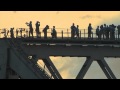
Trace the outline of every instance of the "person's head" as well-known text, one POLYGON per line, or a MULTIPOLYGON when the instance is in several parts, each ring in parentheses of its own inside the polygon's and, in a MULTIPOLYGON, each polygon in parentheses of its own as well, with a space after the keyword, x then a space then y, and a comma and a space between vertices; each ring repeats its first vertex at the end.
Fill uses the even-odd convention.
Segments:
POLYGON ((32 21, 29 22, 32 23, 32 21))
POLYGON ((55 28, 55 26, 52 27, 55 28))
POLYGON ((77 29, 79 26, 80 25, 77 25, 77 29))
POLYGON ((13 28, 10 29, 13 30, 14 30, 14 26, 13 28))
POLYGON ((37 23, 40 23, 38 20, 37 23))
POLYGON ((75 25, 73 22, 73 27, 75 25))
POLYGON ((113 23, 112 26, 113 28, 117 28, 116 27, 113 23))
POLYGON ((46 25, 46 28, 49 29, 49 27, 50 26, 46 25))
POLYGON ((91 26, 91 23, 89 23, 89 26, 91 26))

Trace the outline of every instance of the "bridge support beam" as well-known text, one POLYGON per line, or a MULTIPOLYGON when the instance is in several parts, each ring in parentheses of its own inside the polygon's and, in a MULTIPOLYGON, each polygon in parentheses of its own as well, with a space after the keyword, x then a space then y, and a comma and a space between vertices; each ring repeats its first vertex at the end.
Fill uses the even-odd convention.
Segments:
POLYGON ((52 62, 50 58, 49 57, 44 59, 43 60, 43 61, 50 72, 54 78, 55 79, 62 79, 61 75, 60 74, 53 63, 52 62))
POLYGON ((85 62, 77 76, 76 79, 83 79, 83 78, 88 70, 93 61, 94 60, 90 57, 87 57, 86 61, 85 62))
POLYGON ((106 59, 101 59, 103 60, 97 60, 97 62, 100 66, 103 71, 108 79, 116 79, 116 78, 112 71, 105 60, 106 59))
MULTIPOLYGON (((97 61, 97 62, 100 66, 103 71, 108 79, 116 79, 116 76, 115 76, 110 68, 104 58, 102 59, 95 60, 97 61)), ((76 78, 77 79, 83 79, 85 75, 90 67, 90 66, 94 60, 92 57, 87 57, 87 58, 81 69, 76 78)))

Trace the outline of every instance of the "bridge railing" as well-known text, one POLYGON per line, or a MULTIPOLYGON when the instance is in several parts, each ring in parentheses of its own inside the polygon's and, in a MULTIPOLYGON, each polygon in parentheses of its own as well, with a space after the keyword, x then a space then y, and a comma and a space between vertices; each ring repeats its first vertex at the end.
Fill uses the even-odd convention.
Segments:
MULTIPOLYGON (((57 38, 64 38, 62 39, 67 38, 71 38, 71 29, 65 28, 56 28, 57 34, 57 38)), ((17 28, 18 32, 18 34, 17 36, 16 29, 14 29, 14 37, 17 38, 15 37, 20 38, 29 38, 29 28, 23 28, 22 33, 20 32, 20 28, 17 28)), ((11 38, 10 30, 6 28, 2 28, 4 29, 0 29, 0 38, 6 38, 4 37, 8 38, 11 38)), ((79 32, 79 37, 77 37, 76 33, 74 37, 75 38, 83 38, 81 39, 85 38, 84 39, 88 38, 88 30, 86 29, 80 29, 79 32)), ((96 31, 97 30, 93 29, 90 35, 91 37, 90 36, 91 39, 98 38, 97 34, 96 36, 96 31)), ((116 29, 113 35, 114 39, 119 39, 120 38, 117 30, 116 29)), ((52 28, 51 28, 47 30, 47 36, 48 38, 52 38, 51 34, 52 30, 52 28)), ((43 38, 44 37, 44 33, 43 30, 42 32, 43 28, 40 28, 39 38, 43 38)), ((37 35, 34 27, 33 34, 33 38, 37 38, 37 35)), ((101 37, 101 39, 106 39, 106 35, 104 34, 102 34, 101 37)), ((111 35, 110 37, 110 31, 109 34, 108 38, 109 37, 108 39, 110 39, 111 35)))

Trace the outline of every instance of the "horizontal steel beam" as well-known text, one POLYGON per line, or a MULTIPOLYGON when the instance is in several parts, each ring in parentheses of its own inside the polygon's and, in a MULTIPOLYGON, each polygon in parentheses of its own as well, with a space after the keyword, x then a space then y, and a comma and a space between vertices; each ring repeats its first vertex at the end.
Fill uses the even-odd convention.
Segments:
POLYGON ((96 59, 97 59, 101 57, 120 57, 120 48, 118 47, 106 47, 96 46, 98 47, 92 46, 71 46, 55 45, 23 45, 23 49, 26 50, 24 51, 30 55, 34 55, 34 54, 40 57, 53 56, 64 56, 79 57, 84 57, 93 56, 95 60, 96 59))

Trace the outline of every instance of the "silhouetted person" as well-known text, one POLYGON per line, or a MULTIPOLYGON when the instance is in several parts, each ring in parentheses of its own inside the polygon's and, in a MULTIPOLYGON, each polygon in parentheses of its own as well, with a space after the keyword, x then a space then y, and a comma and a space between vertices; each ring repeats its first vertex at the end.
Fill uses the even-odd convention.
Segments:
POLYGON ((6 39, 7 35, 6 37, 7 32, 6 34, 6 29, 3 29, 4 36, 6 39))
POLYGON ((115 27, 113 23, 111 26, 110 24, 110 39, 113 39, 111 40, 115 39, 115 29, 116 25, 115 27))
POLYGON ((57 33, 55 29, 55 26, 53 26, 52 33, 51 32, 52 38, 57 38, 57 33))
POLYGON ((38 20, 35 25, 36 25, 36 36, 39 37, 40 36, 39 25, 40 27, 40 22, 38 20))
POLYGON ((89 23, 88 30, 88 38, 91 38, 92 28, 91 23, 89 23))
POLYGON ((20 28, 20 35, 22 39, 22 28, 20 28))
POLYGON ((18 36, 18 32, 19 32, 17 28, 16 30, 16 39, 18 36))
POLYGON ((31 33, 32 37, 33 37, 33 32, 32 21, 29 22, 31 23, 26 23, 28 27, 29 25, 29 38, 31 33))
POLYGON ((79 37, 79 25, 77 25, 76 31, 76 35, 78 39, 79 37))
POLYGON ((100 38, 99 31, 99 26, 97 26, 96 31, 96 35, 98 36, 98 40, 100 38))
POLYGON ((20 32, 21 38, 25 36, 22 35, 23 31, 25 31, 25 29, 24 28, 20 28, 20 32))
POLYGON ((49 26, 47 24, 46 26, 43 30, 44 34, 44 38, 47 38, 47 31, 49 28, 49 26))
POLYGON ((115 39, 115 29, 116 27, 113 23, 112 25, 112 39, 115 39))
POLYGON ((99 34, 100 36, 100 40, 102 38, 103 32, 103 25, 101 25, 100 28, 99 34))
POLYGON ((120 25, 117 26, 118 32, 118 38, 119 40, 120 30, 120 25))
POLYGON ((73 25, 71 27, 71 38, 74 38, 75 34, 76 27, 75 26, 73 22, 73 25))
POLYGON ((10 28, 10 32, 11 38, 14 38, 14 30, 13 32, 14 28, 10 28))
POLYGON ((9 32, 9 30, 7 30, 7 35, 5 36, 8 36, 9 32))
POLYGON ((109 39, 109 35, 110 29, 108 25, 107 24, 106 31, 106 39, 109 39))
POLYGON ((28 37, 28 29, 26 29, 26 37, 28 37))
POLYGON ((106 24, 104 24, 103 31, 103 38, 106 38, 106 24))

